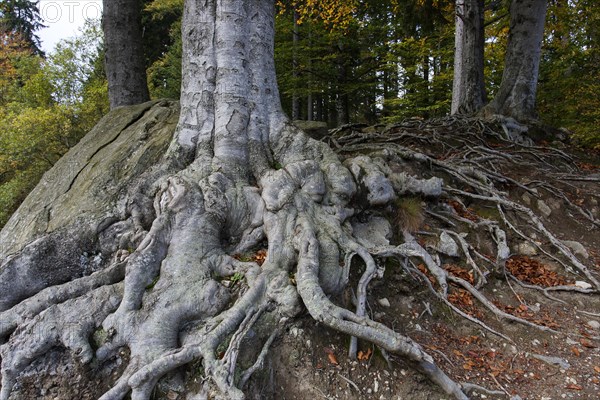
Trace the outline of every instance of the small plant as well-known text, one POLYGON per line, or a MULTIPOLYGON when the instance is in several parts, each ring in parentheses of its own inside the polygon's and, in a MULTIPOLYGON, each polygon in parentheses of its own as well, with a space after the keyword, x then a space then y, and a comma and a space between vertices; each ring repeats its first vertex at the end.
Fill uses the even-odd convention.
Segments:
POLYGON ((249 262, 253 261, 253 257, 252 254, 248 253, 244 253, 246 254, 237 254, 232 257, 236 259, 237 260, 243 262, 249 262))
POLYGON ((395 221, 400 231, 404 231, 413 232, 419 229, 424 220, 424 214, 422 202, 419 197, 400 197, 395 203, 395 210, 396 214, 395 221))
POLYGON ((233 286, 234 285, 239 282, 240 282, 245 278, 244 274, 240 273, 241 272, 236 272, 230 279, 230 280, 233 286))

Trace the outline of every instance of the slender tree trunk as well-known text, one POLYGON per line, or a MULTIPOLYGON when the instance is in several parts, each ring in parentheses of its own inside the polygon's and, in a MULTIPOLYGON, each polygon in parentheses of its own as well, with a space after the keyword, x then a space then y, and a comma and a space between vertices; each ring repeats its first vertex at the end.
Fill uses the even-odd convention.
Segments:
POLYGON ((299 77, 298 68, 298 45, 299 37, 298 12, 294 10, 293 15, 293 66, 292 64, 293 71, 294 85, 294 89, 292 97, 292 119, 296 120, 300 118, 300 100, 297 93, 298 75, 299 77))
POLYGON ((349 100, 348 95, 344 92, 348 74, 347 67, 344 54, 340 54, 338 60, 337 72, 338 72, 336 100, 335 104, 337 116, 337 125, 340 126, 349 123, 349 100))
POLYGON ((452 114, 460 113, 469 114, 477 112, 485 105, 486 97, 484 79, 484 0, 456 0, 456 23, 454 69, 454 73, 451 110, 452 114))
MULTIPOLYGON (((308 81, 308 85, 309 93, 307 97, 307 120, 311 122, 314 118, 314 102, 312 90, 312 80, 309 74, 308 81)), ((309 40, 308 47, 311 48, 312 46, 312 32, 309 24, 308 31, 308 42, 309 40)), ((308 59, 308 70, 312 72, 312 60, 310 56, 308 59)))
POLYGON ((109 93, 109 100, 111 109, 119 106, 139 104, 149 100, 149 96, 142 43, 141 12, 141 0, 103 0, 103 9, 102 27, 104 32, 104 41, 106 49, 105 56, 105 62, 109 93))
POLYGON ((510 7, 510 26, 504 70, 500 87, 494 98, 486 108, 486 112, 505 115, 520 121, 536 119, 537 115, 535 108, 539 66, 540 60, 545 18, 547 7, 547 0, 513 0, 510 7))

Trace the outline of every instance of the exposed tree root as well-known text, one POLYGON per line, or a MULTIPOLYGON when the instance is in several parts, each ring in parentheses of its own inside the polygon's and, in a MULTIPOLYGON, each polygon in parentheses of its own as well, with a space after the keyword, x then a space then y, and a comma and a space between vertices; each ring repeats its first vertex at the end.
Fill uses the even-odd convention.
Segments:
MULTIPOLYGON (((438 300, 460 316, 506 340, 511 340, 495 319, 514 322, 545 331, 556 332, 550 328, 503 311, 483 293, 488 282, 507 276, 504 266, 511 253, 507 231, 531 239, 522 227, 541 235, 549 243, 539 245, 571 273, 589 281, 594 289, 578 289, 571 286, 548 288, 523 285, 542 292, 571 291, 595 295, 600 288, 597 272, 583 262, 545 226, 541 218, 530 208, 507 197, 502 185, 512 185, 527 193, 536 193, 526 184, 503 176, 500 163, 519 163, 546 167, 559 174, 554 157, 571 173, 576 173, 569 156, 562 152, 504 143, 503 135, 479 120, 451 119, 426 123, 411 121, 376 134, 340 129, 329 140, 338 149, 344 162, 325 144, 310 139, 277 113, 269 113, 251 121, 232 110, 225 132, 196 132, 193 138, 182 123, 165 160, 155 169, 175 170, 167 176, 150 170, 147 176, 160 177, 149 185, 157 190, 132 199, 128 214, 149 222, 129 225, 128 235, 143 235, 135 249, 126 249, 116 241, 111 259, 116 260, 98 272, 38 291, 0 314, 2 381, 0 400, 8 400, 20 373, 52 348, 63 347, 82 363, 106 362, 124 348, 129 348, 128 366, 101 399, 149 399, 158 381, 180 367, 202 359, 206 393, 213 398, 244 399, 243 389, 268 356, 269 348, 291 318, 304 309, 318 322, 352 337, 348 356, 356 357, 358 339, 367 341, 401 357, 455 398, 464 399, 478 385, 457 383, 436 365, 433 358, 413 339, 369 318, 367 311, 370 281, 383 276, 387 259, 395 259, 438 300), (426 233, 437 241, 429 243, 407 231, 394 235, 382 216, 388 216, 402 196, 417 196, 436 225, 426 233), (241 368, 238 361, 247 332, 270 318, 272 331, 250 365, 241 368), (475 317, 450 300, 451 292, 464 289, 486 309, 489 316, 475 317), (224 151, 237 128, 245 132, 247 155, 224 151), (340 293, 351 283, 356 285, 356 308, 352 311, 337 301, 340 293), (469 211, 468 202, 483 202, 498 215, 483 217, 469 211), (443 265, 449 260, 459 260, 472 279, 450 273, 443 265), (267 256, 262 265, 241 256, 266 246, 267 256), (438 159, 412 148, 420 143, 441 147, 438 159), (87 340, 95 332, 107 336, 94 353, 87 340), (506 144, 505 152, 487 146, 490 139, 506 144), (224 284, 235 276, 244 280, 235 289, 224 284), (476 234, 486 238, 488 247, 479 245, 476 234), (269 130, 268 136, 254 124, 269 130)), ((595 218, 573 207, 596 228, 595 218)), ((217 118, 207 110, 206 119, 217 118)))

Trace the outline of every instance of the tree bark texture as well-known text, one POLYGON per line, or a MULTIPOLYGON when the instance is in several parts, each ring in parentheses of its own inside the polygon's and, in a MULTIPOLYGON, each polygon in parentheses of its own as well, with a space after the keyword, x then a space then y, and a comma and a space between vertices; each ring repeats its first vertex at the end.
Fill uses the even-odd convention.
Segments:
MULTIPOLYGON (((97 246, 101 232, 108 232, 103 248, 109 253, 95 258, 97 274, 87 275, 71 264, 63 275, 53 279, 38 279, 32 288, 27 279, 32 264, 42 256, 40 249, 52 240, 44 235, 0 268, 0 283, 14 282, 10 295, 0 296, 1 341, 2 373, 1 400, 7 400, 22 369, 55 346, 65 346, 82 363, 109 361, 124 346, 131 352, 125 370, 101 399, 120 399, 131 393, 131 399, 149 399, 158 380, 170 371, 200 358, 216 397, 241 400, 244 396, 240 388, 253 368, 242 374, 241 382, 234 379, 239 343, 249 328, 266 310, 275 313, 275 321, 296 316, 304 307, 323 324, 354 336, 351 356, 356 358, 356 338, 368 340, 406 357, 415 367, 457 398, 466 398, 460 387, 433 364, 433 360, 416 342, 366 318, 366 288, 378 270, 372 255, 353 237, 349 219, 355 213, 349 204, 359 185, 365 191, 367 204, 378 206, 391 202, 396 195, 392 184, 368 157, 360 157, 345 167, 328 145, 313 140, 291 124, 281 109, 274 64, 274 3, 269 0, 186 0, 181 34, 184 38, 181 110, 174 137, 159 164, 144 172, 134 186, 118 193, 114 211, 107 205, 99 223, 90 211, 81 236, 89 239, 88 249, 97 246), (352 255, 358 255, 368 265, 359 286, 356 312, 337 307, 326 295, 339 293, 347 283, 352 255), (219 281, 236 273, 244 276, 248 286, 237 298, 219 281), (235 258, 266 242, 268 251, 262 266, 235 258), (106 339, 94 353, 87 339, 101 325, 106 339), (223 358, 217 359, 217 346, 233 335, 223 358), (24 320, 40 335, 28 335, 29 329, 17 329, 24 320), (70 332, 74 320, 81 320, 81 330, 70 332), (297 285, 289 277, 295 273, 297 285)), ((136 127, 147 134, 158 122, 134 119, 120 130, 136 127)), ((78 179, 88 168, 73 171, 66 192, 85 183, 78 179)), ((77 235, 56 234, 63 246, 78 245, 77 235)), ((92 152, 91 159, 121 136, 92 152)), ((108 5, 108 13, 116 12, 115 3, 108 5)))
MULTIPOLYGON (((373 278, 382 277, 387 258, 394 258, 430 289, 433 296, 461 315, 497 335, 504 336, 454 307, 448 299, 449 282, 462 286, 499 317, 529 323, 499 310, 469 283, 450 274, 441 266, 439 254, 425 249, 407 230, 399 235, 400 245, 392 245, 386 234, 390 222, 379 216, 393 211, 399 196, 408 195, 444 205, 444 220, 468 221, 447 205, 441 196, 470 196, 529 215, 541 236, 546 230, 531 210, 510 201, 492 182, 506 183, 493 166, 481 169, 466 165, 462 157, 435 158, 384 139, 370 156, 361 151, 371 144, 353 133, 341 147, 353 154, 342 161, 325 142, 313 140, 292 124, 281 109, 273 58, 274 2, 270 0, 186 0, 182 26, 183 66, 180 114, 173 134, 166 140, 152 136, 157 128, 174 119, 172 108, 159 102, 117 109, 51 170, 0 234, 0 348, 2 383, 0 400, 8 400, 25 368, 55 348, 62 348, 78 365, 104 365, 117 358, 125 364, 99 399, 150 399, 158 381, 183 366, 202 361, 203 390, 208 398, 244 399, 244 384, 266 355, 261 350, 254 365, 241 372, 237 357, 243 350, 240 343, 254 324, 271 322, 273 333, 264 343, 265 350, 289 320, 305 309, 317 322, 350 336, 349 359, 356 359, 359 338, 396 354, 456 399, 468 399, 462 386, 448 377, 416 341, 368 317, 367 290, 373 278), (356 300, 349 310, 332 300, 351 282, 350 270, 357 267, 356 300), (426 166, 426 172, 416 177, 404 171, 408 162, 426 166), (435 168, 459 183, 456 190, 430 172, 435 168), (254 254, 259 249, 267 251, 263 265, 241 255, 254 254), (223 283, 243 275, 244 288, 236 291, 223 283), (429 275, 417 269, 414 259, 429 275)), ((499 266, 510 256, 505 234, 498 222, 485 220, 480 224, 495 246, 499 266)), ((563 244, 548 233, 547 237, 598 288, 600 284, 563 244)), ((487 277, 473 261, 465 236, 455 235, 482 286, 487 277)), ((485 161, 498 152, 490 149, 483 157, 466 144, 473 140, 470 131, 463 147, 485 161)), ((430 130, 424 142, 431 144, 430 130)))
POLYGON ((486 97, 484 78, 484 0, 456 0, 456 24, 453 89, 452 94, 451 113, 473 114, 477 112, 485 105, 486 97))
POLYGON ((102 28, 104 33, 105 55, 105 65, 107 77, 110 108, 128 105, 140 104, 150 99, 148 89, 142 42, 141 9, 142 5, 140 0, 103 0, 103 7, 102 28))
POLYGON ((537 85, 545 18, 547 7, 547 0, 512 0, 510 7, 510 26, 504 70, 500 87, 491 102, 486 108, 487 112, 511 117, 519 121, 535 120, 538 116, 535 109, 537 85))

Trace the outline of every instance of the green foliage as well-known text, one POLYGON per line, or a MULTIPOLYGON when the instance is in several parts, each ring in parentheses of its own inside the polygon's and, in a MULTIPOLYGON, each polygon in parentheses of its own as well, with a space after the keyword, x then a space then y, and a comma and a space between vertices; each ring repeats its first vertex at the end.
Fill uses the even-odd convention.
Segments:
POLYGON ((600 10, 594 0, 573 0, 567 4, 557 1, 551 1, 549 7, 539 80, 538 104, 541 118, 550 125, 568 128, 583 145, 600 149, 600 131, 597 126, 600 119, 600 51, 600 10))
POLYGON ((28 49, 32 50, 37 54, 42 54, 39 37, 34 32, 44 27, 40 14, 37 1, 25 0, 3 0, 0 4, 0 33, 18 35, 24 40, 28 49))
POLYGON ((0 75, 0 227, 4 225, 10 216, 45 172, 89 130, 108 111, 107 88, 101 61, 100 32, 97 24, 89 23, 79 37, 62 41, 53 53, 44 59, 30 50, 19 50, 6 40, 0 46, 0 58, 7 67, 0 75))
POLYGON ((453 22, 444 16, 453 10, 453 2, 441 1, 411 1, 407 2, 375 0, 367 2, 350 2, 343 9, 348 12, 343 23, 332 23, 321 14, 305 10, 306 6, 296 6, 296 18, 290 5, 279 14, 276 21, 276 65, 284 109, 291 113, 294 99, 302 104, 299 118, 329 121, 330 125, 352 122, 374 123, 381 120, 392 121, 415 115, 426 117, 446 114, 449 108, 452 74, 453 22))
POLYGON ((171 98, 178 99, 180 95, 181 81, 181 70, 182 44, 180 30, 180 23, 178 22, 175 30, 177 33, 174 38, 174 42, 163 55, 150 66, 147 71, 149 90, 152 98, 171 98))
POLYGON ((151 98, 173 98, 178 99, 180 95, 181 79, 181 60, 182 54, 181 21, 183 6, 183 0, 147 0, 145 6, 143 14, 144 33, 144 48, 146 56, 148 83, 151 98))
POLYGON ((485 19, 486 23, 485 34, 486 40, 484 50, 484 73, 488 100, 492 99, 500 86, 504 67, 504 59, 506 51, 510 20, 508 10, 509 2, 500 2, 498 8, 485 10, 485 19))
POLYGON ((234 285, 237 283, 242 281, 245 277, 243 273, 237 272, 230 278, 230 280, 233 286, 234 285))

